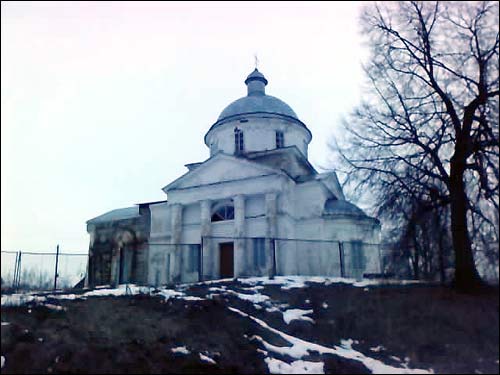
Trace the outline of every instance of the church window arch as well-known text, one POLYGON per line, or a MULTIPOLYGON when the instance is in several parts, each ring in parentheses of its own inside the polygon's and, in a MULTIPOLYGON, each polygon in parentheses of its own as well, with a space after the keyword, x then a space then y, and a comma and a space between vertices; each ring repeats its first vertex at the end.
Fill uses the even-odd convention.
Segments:
POLYGON ((212 211, 211 220, 213 222, 223 221, 228 220, 233 220, 234 218, 234 205, 232 201, 225 201, 223 202, 219 202, 221 203, 215 205, 212 211))
POLYGON ((281 131, 276 131, 276 148, 283 148, 284 146, 284 133, 281 131))
POLYGON ((243 131, 240 129, 239 128, 235 128, 234 131, 235 151, 236 154, 240 153, 244 151, 244 144, 243 131))

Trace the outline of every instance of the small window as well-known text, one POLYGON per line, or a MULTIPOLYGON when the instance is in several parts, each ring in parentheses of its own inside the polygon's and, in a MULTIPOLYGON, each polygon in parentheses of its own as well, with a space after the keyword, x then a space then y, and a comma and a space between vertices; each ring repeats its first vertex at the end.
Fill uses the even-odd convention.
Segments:
POLYGON ((211 219, 212 222, 215 222, 227 220, 233 220, 234 218, 234 206, 226 204, 227 205, 219 206, 213 213, 211 219))
POLYGON ((254 265, 257 267, 265 267, 266 263, 265 242, 265 238, 254 238, 253 241, 253 251, 254 265))
POLYGON ((244 144, 243 131, 242 131, 236 127, 234 131, 235 147, 235 152, 236 154, 240 153, 244 151, 244 144))
POLYGON ((280 131, 276 131, 276 148, 283 148, 284 146, 284 133, 280 131))

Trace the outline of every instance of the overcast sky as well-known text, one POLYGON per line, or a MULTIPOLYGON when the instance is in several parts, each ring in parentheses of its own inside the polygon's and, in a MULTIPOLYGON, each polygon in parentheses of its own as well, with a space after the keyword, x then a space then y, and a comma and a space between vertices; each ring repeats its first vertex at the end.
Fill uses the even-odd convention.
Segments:
POLYGON ((359 3, 349 2, 238 3, 58 2, 1 2, 1 250, 50 251, 59 243, 64 251, 87 252, 89 239, 84 222, 109 210, 130 206, 136 203, 167 199, 161 189, 186 171, 184 164, 206 160, 210 156, 202 138, 227 104, 247 94, 244 79, 254 69, 254 53, 259 57, 259 69, 270 81, 265 91, 289 104, 314 135, 309 150, 310 160, 315 167, 332 167, 326 142, 340 130, 339 122, 359 101, 364 80, 360 63, 367 57, 359 31, 359 3))

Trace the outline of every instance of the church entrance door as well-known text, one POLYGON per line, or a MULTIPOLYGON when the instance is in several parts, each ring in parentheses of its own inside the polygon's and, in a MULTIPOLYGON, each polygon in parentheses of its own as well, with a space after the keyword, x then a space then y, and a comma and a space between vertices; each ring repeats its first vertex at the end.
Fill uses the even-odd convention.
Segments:
POLYGON ((218 246, 220 246, 220 278, 229 278, 234 276, 234 245, 232 241, 228 243, 222 243, 218 246))

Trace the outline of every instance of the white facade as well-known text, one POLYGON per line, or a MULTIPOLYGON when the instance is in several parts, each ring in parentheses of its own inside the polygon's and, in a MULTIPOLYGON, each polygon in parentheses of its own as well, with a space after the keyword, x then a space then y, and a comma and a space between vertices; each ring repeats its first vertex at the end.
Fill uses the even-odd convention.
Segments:
POLYGON ((200 270, 204 279, 210 279, 231 276, 269 275, 275 272, 282 275, 360 276, 364 273, 380 273, 379 244, 380 225, 378 221, 365 215, 360 209, 346 202, 335 173, 318 174, 307 160, 307 150, 312 134, 290 108, 278 99, 264 94, 267 81, 256 69, 247 79, 248 95, 229 105, 206 134, 205 141, 210 150, 210 157, 202 163, 188 164, 188 172, 163 188, 169 201, 150 205, 151 219, 151 232, 149 238, 148 283, 153 284, 198 281, 200 270), (201 248, 202 264, 194 260, 201 248))

